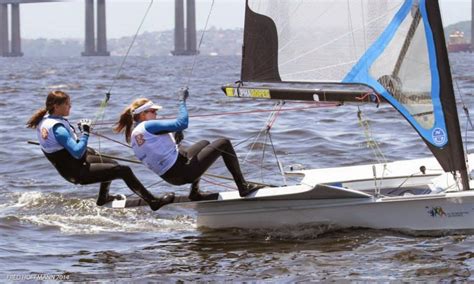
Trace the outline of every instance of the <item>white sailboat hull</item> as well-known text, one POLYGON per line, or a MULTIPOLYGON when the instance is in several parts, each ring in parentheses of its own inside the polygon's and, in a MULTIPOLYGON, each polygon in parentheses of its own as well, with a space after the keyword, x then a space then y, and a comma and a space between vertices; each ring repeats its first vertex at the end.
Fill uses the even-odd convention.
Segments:
POLYGON ((300 185, 271 188, 264 188, 245 198, 240 198, 237 192, 223 192, 217 201, 195 203, 194 207, 197 212, 197 223, 199 227, 218 228, 272 228, 305 225, 324 225, 338 228, 357 227, 380 229, 389 229, 413 231, 433 231, 474 230, 474 190, 462 191, 451 176, 444 173, 435 159, 429 158, 394 162, 385 164, 368 165, 300 171, 295 173, 303 176, 300 185), (380 195, 374 194, 374 183, 380 191, 380 195), (423 166, 426 170, 421 173, 419 169, 423 166), (396 196, 390 194, 396 191, 396 196))
POLYGON ((271 228, 309 224, 314 225, 326 225, 338 228, 357 227, 380 229, 393 229, 413 231, 474 230, 474 191, 466 191, 453 193, 404 197, 372 198, 360 200, 359 198, 343 200, 258 200, 200 203, 196 207, 198 214, 198 226, 213 228, 226 228, 230 227, 249 228, 271 228))

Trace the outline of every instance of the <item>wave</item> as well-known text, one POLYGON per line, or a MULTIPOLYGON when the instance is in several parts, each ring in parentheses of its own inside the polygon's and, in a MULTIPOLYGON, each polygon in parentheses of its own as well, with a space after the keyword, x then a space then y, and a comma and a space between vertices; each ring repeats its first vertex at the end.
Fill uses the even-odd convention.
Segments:
POLYGON ((41 227, 55 227, 62 232, 69 234, 97 234, 103 232, 165 232, 195 230, 195 221, 193 217, 185 214, 177 214, 176 210, 172 207, 165 208, 157 212, 150 211, 147 207, 132 209, 114 209, 96 206, 95 200, 91 199, 73 198, 57 193, 28 192, 19 194, 17 193, 10 194, 9 199, 11 199, 0 206, 0 216, 17 218, 21 221, 41 227))

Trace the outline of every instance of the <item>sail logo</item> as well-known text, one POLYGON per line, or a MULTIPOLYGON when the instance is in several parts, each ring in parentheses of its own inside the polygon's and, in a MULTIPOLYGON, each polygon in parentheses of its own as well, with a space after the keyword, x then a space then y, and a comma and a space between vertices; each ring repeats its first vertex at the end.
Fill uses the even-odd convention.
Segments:
POLYGON ((469 213, 471 212, 463 210, 455 211, 445 211, 441 206, 431 207, 426 206, 427 211, 430 216, 434 218, 439 217, 455 218, 458 217, 467 217, 471 214, 469 213))
MULTIPOLYGON (((443 217, 447 216, 445 212, 442 207, 433 207, 427 212, 433 217, 443 217)), ((426 207, 427 209, 430 207, 426 207)))
POLYGON ((432 132, 432 137, 434 144, 439 145, 441 145, 440 146, 445 144, 447 139, 446 136, 446 134, 444 130, 440 128, 435 128, 432 132))
POLYGON ((227 87, 229 88, 225 88, 226 95, 230 97, 234 97, 255 98, 263 98, 267 99, 271 98, 270 95, 270 90, 266 89, 249 89, 231 88, 227 87))

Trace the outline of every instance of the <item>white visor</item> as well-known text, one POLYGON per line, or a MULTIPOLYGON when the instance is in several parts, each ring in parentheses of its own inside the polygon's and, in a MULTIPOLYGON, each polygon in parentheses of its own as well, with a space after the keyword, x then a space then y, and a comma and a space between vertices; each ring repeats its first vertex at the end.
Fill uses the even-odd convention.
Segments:
POLYGON ((148 102, 134 110, 132 112, 133 115, 138 114, 147 110, 152 109, 158 110, 162 109, 162 106, 154 104, 152 101, 148 101, 148 102))

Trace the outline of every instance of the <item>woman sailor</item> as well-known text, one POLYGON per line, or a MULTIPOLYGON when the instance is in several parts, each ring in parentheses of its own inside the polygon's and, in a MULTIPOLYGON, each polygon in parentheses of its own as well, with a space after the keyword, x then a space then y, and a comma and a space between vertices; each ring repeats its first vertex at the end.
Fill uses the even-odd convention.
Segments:
POLYGON ((82 135, 78 140, 74 129, 64 117, 69 115, 71 104, 69 95, 61 91, 52 91, 48 95, 45 103, 46 107, 38 110, 30 119, 27 123, 27 127, 37 129, 37 136, 43 152, 47 158, 55 167, 61 176, 71 183, 84 185, 101 182, 100 189, 97 205, 101 206, 114 199, 108 194, 111 181, 115 179, 122 179, 130 189, 147 202, 152 210, 157 210, 164 205, 173 202, 174 197, 174 193, 166 194, 160 198, 153 196, 139 181, 128 166, 120 165, 116 161, 95 155, 93 150, 87 148, 88 139, 91 126, 91 120, 81 120, 79 125, 82 130, 82 135))
POLYGON ((136 157, 142 161, 146 166, 170 184, 176 185, 191 184, 191 190, 189 196, 191 200, 213 199, 217 198, 217 194, 204 195, 199 192, 199 182, 201 177, 205 172, 219 157, 223 158, 226 167, 232 175, 237 186, 241 197, 245 196, 263 186, 246 182, 241 172, 237 156, 231 143, 228 139, 219 139, 211 143, 207 141, 201 141, 186 149, 177 145, 182 138, 181 132, 188 127, 188 114, 186 106, 186 100, 189 94, 187 89, 183 89, 178 93, 179 99, 179 113, 177 119, 171 120, 157 119, 156 111, 162 108, 158 105, 155 105, 151 100, 144 98, 137 99, 124 110, 114 129, 117 132, 125 131, 125 139, 132 147, 136 157), (173 137, 172 132, 178 134, 178 141, 173 137))

